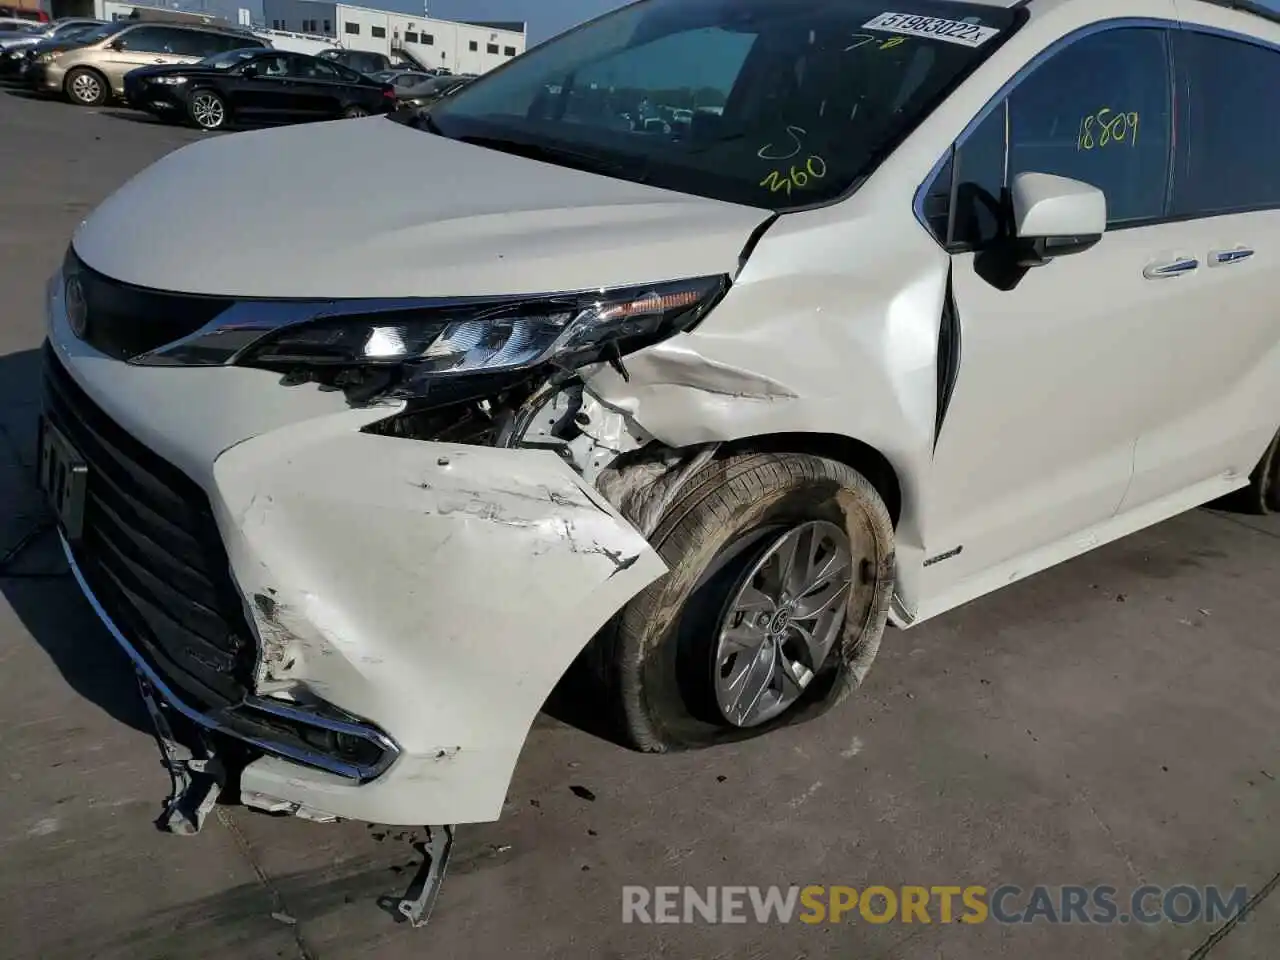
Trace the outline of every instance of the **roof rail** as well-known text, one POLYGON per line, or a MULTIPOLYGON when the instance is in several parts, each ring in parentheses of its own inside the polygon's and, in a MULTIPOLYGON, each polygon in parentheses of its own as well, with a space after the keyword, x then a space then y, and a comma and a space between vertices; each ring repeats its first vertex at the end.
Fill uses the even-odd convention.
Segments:
POLYGON ((1255 0, 1202 0, 1200 1, 1218 7, 1235 10, 1260 17, 1274 23, 1280 24, 1280 11, 1269 7, 1255 0))

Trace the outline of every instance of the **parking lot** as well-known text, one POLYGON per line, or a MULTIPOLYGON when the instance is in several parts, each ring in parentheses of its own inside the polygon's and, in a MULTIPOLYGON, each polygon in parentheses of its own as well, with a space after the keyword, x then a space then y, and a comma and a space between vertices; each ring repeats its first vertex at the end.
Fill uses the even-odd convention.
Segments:
MULTIPOLYGON (((657 757, 630 753, 550 716, 534 725, 499 823, 461 828, 449 877, 429 928, 396 923, 384 902, 402 893, 416 863, 413 832, 354 823, 323 825, 222 806, 195 838, 168 837, 151 826, 169 786, 128 666, 80 596, 47 535, 2 570, 0 587, 0 955, 15 957, 628 957, 749 958, 1210 957, 1215 960, 1274 957, 1280 937, 1280 897, 1265 898, 1280 876, 1280 697, 1280 592, 1280 523, 1201 509, 983 599, 911 632, 891 631, 860 697, 815 723, 714 752, 657 757), (622 924, 623 886, 697 886, 1095 886, 1246 886, 1253 904, 1242 923, 1060 924, 870 923, 855 911, 839 924, 622 924)), ((203 135, 111 107, 91 110, 0 91, 0 505, 0 557, 44 519, 31 483, 44 287, 79 219, 137 170, 203 135)), ((358 190, 361 176, 378 177, 376 156, 334 189, 358 190)))

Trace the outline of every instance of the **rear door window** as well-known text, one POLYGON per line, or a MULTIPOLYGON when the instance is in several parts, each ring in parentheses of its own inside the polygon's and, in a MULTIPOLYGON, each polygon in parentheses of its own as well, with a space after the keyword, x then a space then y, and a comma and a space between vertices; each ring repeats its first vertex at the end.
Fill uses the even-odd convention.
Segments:
POLYGON ((1173 189, 1173 213, 1181 217, 1207 216, 1280 206, 1280 125, 1271 118, 1280 88, 1280 52, 1245 41, 1187 31, 1178 36, 1176 53, 1181 77, 1180 88, 1188 91, 1185 110, 1186 146, 1175 170, 1173 189))
POLYGON ((155 53, 171 53, 172 35, 174 31, 164 28, 147 26, 128 31, 121 36, 121 48, 132 51, 155 53))
POLYGON ((204 58, 228 50, 225 35, 195 30, 173 30, 169 40, 170 52, 178 55, 204 58))

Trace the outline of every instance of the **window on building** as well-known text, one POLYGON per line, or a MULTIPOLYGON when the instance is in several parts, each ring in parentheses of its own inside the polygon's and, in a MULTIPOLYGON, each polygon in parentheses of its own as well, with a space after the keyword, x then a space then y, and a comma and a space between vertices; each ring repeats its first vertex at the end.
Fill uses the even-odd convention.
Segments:
POLYGON ((272 24, 272 29, 278 30, 283 29, 282 25, 282 21, 278 19, 273 19, 272 24))
POLYGON ((434 36, 430 34, 422 34, 422 40, 423 44, 428 45, 434 45, 434 36))
POLYGON ((499 45, 490 43, 486 46, 487 53, 494 55, 499 54, 499 45))
POLYGON ((511 46, 505 46, 503 50, 504 55, 508 57, 513 57, 517 55, 517 51, 515 47, 511 46))
POLYGON ((348 22, 344 22, 344 33, 352 35, 360 35, 360 26, 358 23, 348 22))
POLYGON ((479 49, 477 41, 470 41, 469 46, 470 51, 475 52, 479 49))
POLYGON ((1272 49, 1222 37, 1190 32, 1178 38, 1177 57, 1184 72, 1179 89, 1190 91, 1187 101, 1188 125, 1186 155, 1174 174, 1173 213, 1178 216, 1207 216, 1280 206, 1280 183, 1274 163, 1280 132, 1275 124, 1259 120, 1268 115, 1280 77, 1280 55, 1272 49))
POLYGON ((326 35, 332 33, 331 21, 327 19, 323 21, 323 31, 326 35))
POLYGON ((371 26, 371 35, 375 38, 386 38, 386 30, 384 27, 376 26, 371 26))
POLYGON ((419 43, 419 34, 415 32, 406 31, 404 35, 404 41, 407 43, 419 43))

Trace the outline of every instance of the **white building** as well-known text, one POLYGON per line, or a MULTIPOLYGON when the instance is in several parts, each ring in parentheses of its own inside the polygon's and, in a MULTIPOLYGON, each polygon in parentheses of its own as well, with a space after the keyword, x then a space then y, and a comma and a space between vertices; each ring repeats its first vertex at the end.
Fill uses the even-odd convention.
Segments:
POLYGON ((391 54, 403 50, 425 66, 447 68, 456 74, 481 74, 523 53, 526 46, 525 24, 513 22, 456 22, 320 0, 263 0, 263 15, 267 29, 331 37, 336 45, 351 49, 391 54))

